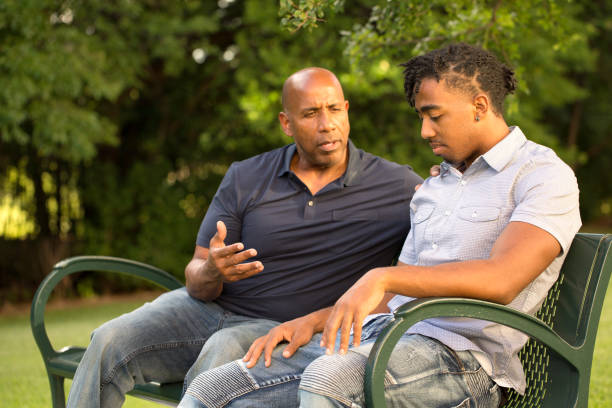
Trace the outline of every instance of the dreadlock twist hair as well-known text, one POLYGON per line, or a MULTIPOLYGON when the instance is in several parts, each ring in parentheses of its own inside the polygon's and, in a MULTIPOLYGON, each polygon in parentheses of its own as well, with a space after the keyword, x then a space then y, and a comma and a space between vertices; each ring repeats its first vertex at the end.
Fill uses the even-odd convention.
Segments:
POLYGON ((447 46, 413 58, 400 65, 404 67, 404 90, 410 104, 414 108, 415 96, 419 91, 422 80, 429 78, 435 78, 438 82, 443 78, 449 87, 454 88, 475 96, 479 91, 487 94, 491 101, 493 111, 500 116, 503 111, 503 102, 506 95, 514 92, 516 88, 516 81, 513 70, 502 63, 491 53, 481 48, 463 43, 458 43, 447 46))

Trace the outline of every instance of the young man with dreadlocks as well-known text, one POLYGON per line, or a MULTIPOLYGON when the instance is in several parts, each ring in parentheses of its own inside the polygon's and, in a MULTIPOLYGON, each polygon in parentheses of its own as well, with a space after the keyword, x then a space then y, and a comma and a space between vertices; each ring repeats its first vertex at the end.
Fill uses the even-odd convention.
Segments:
MULTIPOLYGON (((458 296, 493 301, 534 315, 557 278, 569 245, 580 226, 577 183, 572 170, 549 149, 526 139, 519 127, 508 127, 502 115, 504 97, 515 90, 513 72, 487 51, 465 44, 454 44, 412 59, 404 64, 406 95, 422 121, 421 135, 430 145, 434 154, 443 157, 439 176, 427 178, 411 201, 411 228, 396 266, 372 269, 357 281, 332 307, 284 323, 253 343, 245 358, 203 373, 192 382, 180 407, 260 406, 275 407, 356 407, 364 405, 363 378, 367 357, 378 334, 393 317, 388 312, 414 298, 437 296, 458 296), (287 347, 274 347, 282 341, 290 341, 287 347), (263 352, 264 360, 257 362, 263 352)), ((385 378, 387 406, 412 406, 435 407, 465 406, 496 407, 501 403, 504 388, 524 392, 525 380, 518 353, 528 338, 524 334, 496 323, 466 318, 432 318, 416 324, 405 333, 393 351, 385 378)))

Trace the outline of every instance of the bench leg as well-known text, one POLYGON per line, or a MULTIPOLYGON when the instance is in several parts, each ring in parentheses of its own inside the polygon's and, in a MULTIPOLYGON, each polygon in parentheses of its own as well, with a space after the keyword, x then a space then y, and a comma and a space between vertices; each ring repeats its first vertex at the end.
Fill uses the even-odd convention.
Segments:
POLYGON ((53 374, 48 374, 50 384, 51 392, 51 396, 52 404, 53 408, 65 408, 64 378, 53 374))

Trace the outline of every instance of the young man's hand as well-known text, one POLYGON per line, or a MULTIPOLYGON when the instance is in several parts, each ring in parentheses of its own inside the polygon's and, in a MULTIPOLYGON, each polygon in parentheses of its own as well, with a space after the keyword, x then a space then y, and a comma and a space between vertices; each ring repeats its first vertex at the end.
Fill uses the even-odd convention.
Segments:
POLYGON ((380 270, 373 269, 360 278, 335 304, 327 321, 322 335, 321 346, 326 348, 326 354, 332 354, 334 350, 338 329, 340 329, 341 340, 339 354, 345 354, 348 349, 350 333, 351 327, 353 330, 353 345, 357 347, 360 343, 363 321, 368 314, 377 308, 385 296, 385 288, 381 278, 380 270))

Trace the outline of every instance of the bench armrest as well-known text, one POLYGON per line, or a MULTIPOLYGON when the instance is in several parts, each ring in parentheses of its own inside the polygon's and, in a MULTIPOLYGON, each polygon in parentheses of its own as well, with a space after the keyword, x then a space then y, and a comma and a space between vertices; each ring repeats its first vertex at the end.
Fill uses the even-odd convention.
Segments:
POLYGON ((422 298, 407 303, 396 310, 394 319, 379 335, 370 353, 366 369, 365 384, 366 403, 368 407, 385 407, 384 388, 384 378, 387 365, 393 349, 403 334, 416 323, 429 318, 440 317, 468 317, 495 322, 519 330, 545 344, 571 363, 574 359, 574 348, 561 338, 549 327, 540 320, 534 317, 505 306, 490 302, 480 300, 461 298, 422 298))
POLYGON ((115 272, 141 278, 154 283, 168 290, 180 288, 184 285, 173 276, 158 268, 142 263, 131 260, 113 257, 101 256, 78 256, 63 260, 57 263, 40 285, 35 294, 32 302, 30 320, 33 335, 45 362, 59 354, 54 350, 47 335, 44 323, 44 316, 45 308, 51 293, 57 284, 67 275, 87 271, 98 271, 115 272))

